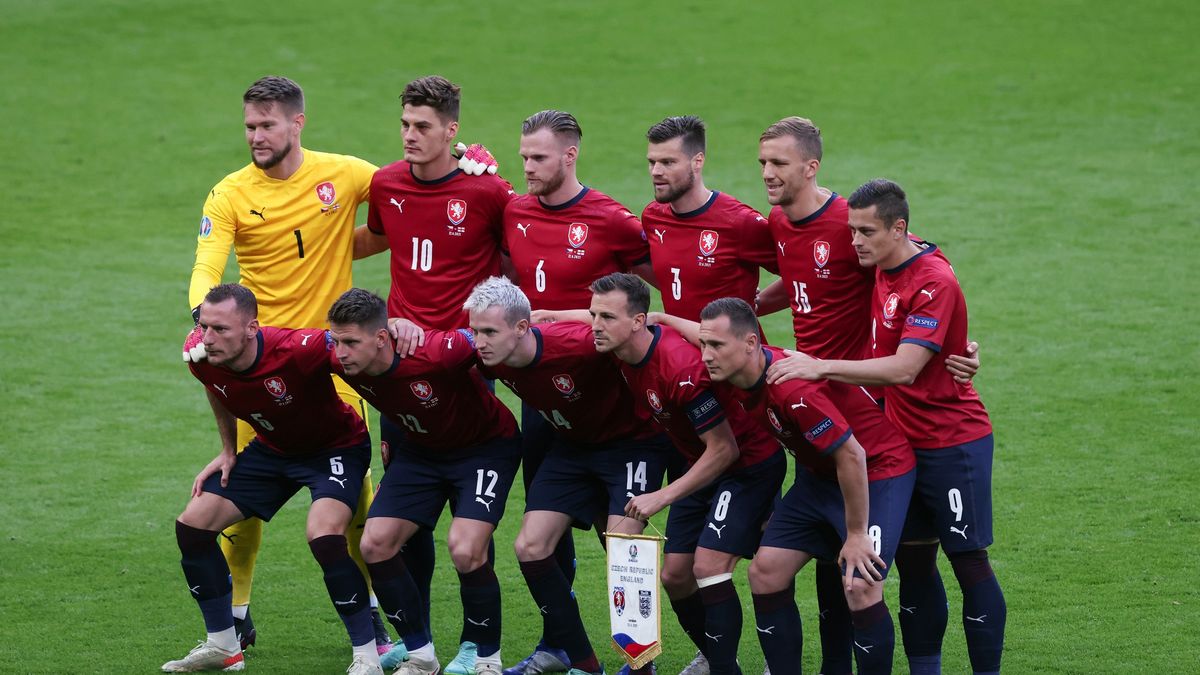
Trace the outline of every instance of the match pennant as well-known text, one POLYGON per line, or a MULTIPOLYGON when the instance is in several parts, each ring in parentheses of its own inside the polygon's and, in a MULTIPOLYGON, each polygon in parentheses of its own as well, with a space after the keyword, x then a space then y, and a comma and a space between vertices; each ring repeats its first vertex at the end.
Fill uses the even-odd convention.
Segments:
POLYGON ((661 654, 661 590, 659 584, 660 556, 664 537, 658 536, 605 533, 607 539, 608 593, 611 633, 614 647, 622 656, 632 669, 640 668, 661 654))

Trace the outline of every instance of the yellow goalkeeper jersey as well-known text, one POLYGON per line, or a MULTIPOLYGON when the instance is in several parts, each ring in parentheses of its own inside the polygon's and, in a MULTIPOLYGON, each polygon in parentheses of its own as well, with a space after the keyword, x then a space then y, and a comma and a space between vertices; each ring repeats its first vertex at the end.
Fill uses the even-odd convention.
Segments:
POLYGON ((241 283, 255 292, 259 307, 259 319, 262 324, 283 327, 324 327, 329 306, 352 284, 353 233, 358 205, 367 201, 375 166, 357 157, 304 150, 301 167, 286 180, 273 179, 251 163, 221 180, 211 191, 204 204, 189 291, 190 307, 199 305, 210 288, 220 283, 231 245, 236 253, 241 283))

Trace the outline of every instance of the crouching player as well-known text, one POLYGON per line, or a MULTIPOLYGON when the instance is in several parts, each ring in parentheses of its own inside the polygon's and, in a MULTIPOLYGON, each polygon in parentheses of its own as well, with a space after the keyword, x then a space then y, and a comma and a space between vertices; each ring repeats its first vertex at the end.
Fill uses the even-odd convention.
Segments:
POLYGON ((239 284, 223 284, 211 289, 200 306, 198 330, 189 337, 189 343, 201 338, 207 359, 189 365, 194 376, 204 384, 222 443, 222 452, 195 477, 191 500, 175 524, 186 582, 203 615, 209 637, 182 659, 164 663, 162 671, 243 670, 244 660, 234 628, 230 571, 216 538, 224 528, 252 516, 267 521, 302 487, 308 487, 312 499, 305 532, 313 555, 322 569, 329 595, 349 634, 355 656, 348 672, 357 675, 382 674, 376 649, 366 582, 348 553, 345 533, 360 496, 361 485, 370 462, 370 439, 362 419, 338 395, 330 377, 329 346, 324 331, 259 327, 255 295, 239 284), (252 424, 258 434, 239 455, 236 446, 236 418, 252 424))
POLYGON ((587 529, 599 518, 609 532, 641 534, 646 523, 623 516, 629 499, 660 488, 671 449, 667 441, 635 407, 633 398, 610 357, 596 351, 590 325, 574 322, 530 326, 530 303, 523 291, 505 278, 492 277, 475 288, 465 304, 485 374, 499 379, 521 398, 526 407, 544 419, 552 433, 550 447, 527 492, 525 517, 515 544, 516 554, 532 596, 542 613, 544 645, 534 653, 528 666, 541 673, 568 670, 577 674, 602 672, 588 638, 570 584, 554 557, 557 544, 573 525, 587 529))
POLYGON ((477 356, 470 331, 426 331, 423 345, 411 356, 400 358, 388 330, 386 303, 374 293, 352 288, 335 301, 328 314, 335 361, 342 377, 381 413, 381 435, 387 469, 368 515, 361 546, 382 609, 408 647, 408 659, 397 671, 409 675, 434 675, 440 668, 425 624, 422 598, 399 550, 421 528, 433 529, 449 498, 453 514, 447 541, 459 578, 464 617, 463 643, 459 651, 473 656, 477 675, 500 675, 501 589, 488 555, 491 538, 503 512, 520 460, 520 437, 513 414, 489 390, 474 367, 477 356))
POLYGON ((843 588, 853 621, 855 653, 859 673, 890 673, 895 642, 893 623, 883 599, 883 581, 897 549, 915 479, 915 457, 906 439, 889 423, 866 389, 845 384, 794 380, 778 384, 766 384, 767 367, 784 356, 782 349, 762 345, 753 308, 738 298, 719 298, 702 311, 700 325, 680 326, 677 319, 670 322, 698 341, 711 379, 735 386, 742 406, 795 455, 798 465, 795 482, 775 508, 749 572, 760 643, 773 674, 800 673, 802 646, 801 621, 794 598, 795 574, 813 558, 844 564, 843 588))

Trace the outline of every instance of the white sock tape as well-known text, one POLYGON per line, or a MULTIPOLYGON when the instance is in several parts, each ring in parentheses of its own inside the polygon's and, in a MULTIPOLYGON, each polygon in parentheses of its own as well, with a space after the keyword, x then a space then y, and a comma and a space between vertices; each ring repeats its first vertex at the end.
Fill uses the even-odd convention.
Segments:
POLYGON ((732 573, 726 573, 703 578, 697 580, 697 584, 699 588, 703 588, 715 585, 732 579, 732 573))

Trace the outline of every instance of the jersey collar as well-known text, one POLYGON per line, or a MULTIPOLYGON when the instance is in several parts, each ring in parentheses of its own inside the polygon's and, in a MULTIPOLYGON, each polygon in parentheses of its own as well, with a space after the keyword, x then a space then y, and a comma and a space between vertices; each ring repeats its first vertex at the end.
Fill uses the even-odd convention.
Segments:
POLYGON ((583 186, 579 193, 574 197, 566 202, 556 205, 550 205, 545 203, 540 196, 537 198, 539 205, 548 210, 554 211, 566 209, 576 204, 583 199, 586 194, 591 190, 588 186, 583 186))
POLYGON ((893 268, 884 270, 884 274, 897 274, 908 267, 920 258, 937 250, 937 245, 932 243, 927 243, 928 246, 902 263, 893 268))
POLYGON ((765 386, 767 378, 767 371, 773 361, 773 353, 764 346, 760 346, 765 357, 764 369, 760 377, 747 391, 754 392, 758 391, 765 386))
POLYGON ((678 218, 684 219, 698 216, 706 212, 715 202, 720 192, 713 190, 708 200, 698 208, 688 212, 680 213, 675 212, 673 208, 669 207, 674 215, 678 218))
POLYGON ((416 176, 411 163, 409 165, 410 176, 417 184, 424 185, 435 185, 447 182, 461 173, 462 173, 462 169, 456 168, 448 174, 439 178, 431 180, 425 180, 421 179, 416 176))
POLYGON ((637 368, 642 368, 649 362, 653 355, 662 335, 661 328, 657 325, 649 325, 646 329, 652 332, 654 336, 646 354, 643 359, 636 364, 632 364, 632 367, 637 368))
POLYGON ((790 221, 795 225, 804 225, 820 217, 839 196, 837 192, 831 192, 831 195, 821 207, 811 214, 800 219, 790 221))
POLYGON ((542 357, 544 348, 544 343, 542 334, 539 328, 535 327, 531 327, 530 330, 534 337, 536 342, 536 349, 532 361, 525 367, 531 367, 537 365, 542 357))

